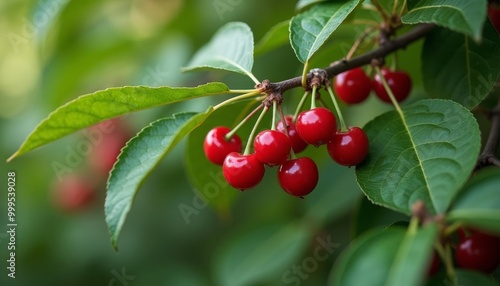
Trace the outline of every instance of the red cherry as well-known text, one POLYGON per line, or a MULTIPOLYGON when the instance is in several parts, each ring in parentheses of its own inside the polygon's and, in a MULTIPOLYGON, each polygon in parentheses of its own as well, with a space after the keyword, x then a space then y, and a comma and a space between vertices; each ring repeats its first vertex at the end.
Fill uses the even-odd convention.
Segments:
POLYGON ((437 251, 433 251, 432 258, 429 265, 428 266, 427 273, 427 277, 430 277, 434 275, 439 271, 441 263, 440 262, 439 255, 435 252, 437 251))
POLYGON ((251 188, 257 185, 262 179, 264 175, 265 171, 264 165, 258 160, 255 154, 243 155, 239 153, 235 152, 231 152, 225 159, 222 166, 224 176, 227 182, 233 187, 240 190, 243 190, 251 188))
POLYGON ((490 20, 497 31, 498 32, 500 33, 500 6, 494 4, 490 4, 488 7, 488 15, 490 20))
POLYGON ((57 207, 64 211, 68 211, 68 212, 81 210, 88 206, 92 201, 95 197, 96 193, 93 187, 90 183, 88 179, 77 175, 68 175, 63 177, 61 181, 56 182, 53 190, 54 202, 57 207))
MULTIPOLYGON (((411 91, 412 83, 410 76, 406 72, 402 71, 392 71, 386 68, 382 68, 381 71, 384 76, 395 97, 398 102, 400 102, 406 99, 411 91)), ((373 85, 373 89, 378 97, 385 102, 391 103, 390 98, 385 89, 380 78, 377 73, 374 78, 373 85)))
POLYGON ((334 88, 337 95, 345 102, 349 104, 354 104, 359 103, 363 101, 369 96, 372 86, 371 80, 365 73, 361 68, 355 68, 339 74, 335 77, 334 82, 334 88))
POLYGON ((230 131, 230 129, 226 127, 220 126, 216 127, 209 131, 205 138, 204 143, 204 151, 207 159, 213 163, 218 165, 222 165, 227 155, 232 152, 241 152, 242 148, 242 143, 240 138, 236 135, 232 136, 228 141, 225 137, 230 131))
POLYGON ((111 119, 113 120, 108 120, 101 123, 88 129, 85 134, 88 139, 93 145, 93 149, 89 156, 89 163, 92 168, 103 174, 108 174, 113 167, 123 147, 124 147, 131 136, 129 132, 120 119, 111 119))
POLYGON ((336 119, 332 112, 327 109, 322 107, 318 107, 310 110, 301 112, 297 118, 296 125, 296 129, 300 137, 307 143, 316 146, 320 145, 325 144, 329 141, 336 130, 336 119))
POLYGON ((330 156, 336 162, 341 165, 348 166, 353 166, 358 164, 362 162, 366 157, 368 153, 369 142, 367 136, 361 128, 356 127, 352 127, 346 132, 337 131, 330 142, 327 145, 327 149, 330 156))
POLYGON ((293 159, 287 161, 281 165, 278 171, 278 178, 280 186, 288 193, 294 196, 302 197, 313 191, 317 184, 318 180, 318 170, 316 165, 313 160, 307 157, 301 157, 303 158, 293 159))
POLYGON ((480 271, 486 273, 491 273, 497 268, 500 263, 500 238, 480 232, 476 232, 469 237, 461 241, 457 246, 455 256, 457 264, 462 268, 480 271))
POLYGON ((291 142, 292 148, 295 153, 299 153, 304 150, 307 146, 308 144, 302 140, 302 139, 298 134, 296 130, 296 126, 294 122, 293 121, 293 116, 289 115, 286 115, 285 118, 286 123, 288 126, 288 132, 286 132, 286 126, 284 125, 282 120, 279 121, 277 125, 277 130, 285 134, 289 133, 288 134, 289 137, 291 142))
POLYGON ((284 134, 278 131, 274 130, 264 130, 257 135, 254 142, 254 149, 257 159, 261 162, 270 166, 275 166, 280 165, 286 161, 290 153, 291 149, 291 142, 289 138, 284 134))

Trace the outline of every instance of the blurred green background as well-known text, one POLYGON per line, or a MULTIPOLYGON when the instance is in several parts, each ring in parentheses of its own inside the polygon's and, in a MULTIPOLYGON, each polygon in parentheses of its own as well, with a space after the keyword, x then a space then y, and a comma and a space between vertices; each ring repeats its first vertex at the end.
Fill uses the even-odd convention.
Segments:
MULTIPOLYGON (((224 81, 229 87, 240 89, 252 88, 253 82, 242 76, 216 72, 181 74, 180 69, 195 51, 208 41, 216 30, 226 22, 243 20, 252 28, 256 42, 274 25, 295 15, 295 1, 118 0, 88 1, 53 0, 37 1, 3 0, 0 4, 0 92, 0 146, 2 183, 6 186, 8 170, 16 172, 17 188, 16 279, 7 278, 5 266, 1 270, 0 285, 238 285, 238 278, 246 285, 325 285, 336 256, 348 245, 352 235, 384 221, 377 217, 382 211, 364 202, 354 179, 354 170, 337 166, 330 160, 325 150, 310 148, 304 153, 313 157, 320 167, 320 182, 316 190, 303 201, 281 192, 275 177, 275 170, 269 169, 263 183, 257 188, 237 194, 230 209, 200 208, 186 221, 179 209, 181 205, 193 206, 195 195, 183 163, 186 140, 156 169, 138 194, 121 234, 118 254, 112 250, 104 219, 105 177, 94 172, 85 159, 68 173, 86 176, 98 193, 92 204, 81 210, 70 212, 62 210, 55 202, 54 186, 58 181, 53 162, 65 163, 69 148, 86 139, 82 134, 74 134, 21 157, 8 164, 4 162, 19 146, 36 124, 58 106, 80 95, 110 87, 127 85, 172 86, 193 86, 212 81, 224 81), (325 261, 311 260, 320 242, 330 239, 335 245, 335 251, 329 253, 325 261), (372 219, 351 227, 361 202, 372 219), (293 273, 294 265, 304 266, 307 270, 302 275, 293 273)), ((277 81, 299 75, 303 69, 288 44, 255 58, 254 71, 256 78, 277 81)), ((217 97, 181 103, 131 114, 124 119, 131 132, 135 133, 152 121, 180 111, 201 111, 223 98, 217 97)), ((333 38, 312 60, 311 67, 323 67, 345 55, 351 44, 362 31, 360 27, 348 26, 336 31, 333 38)), ((349 125, 361 125, 390 107, 372 98, 362 105, 345 109, 349 125)), ((412 101, 421 93, 418 57, 419 43, 399 53, 399 64, 411 73, 415 83, 412 101)), ((2 191, 0 249, 2 265, 7 265, 6 193, 2 191)), ((286 94, 288 112, 292 112, 301 92, 297 90, 286 94)))

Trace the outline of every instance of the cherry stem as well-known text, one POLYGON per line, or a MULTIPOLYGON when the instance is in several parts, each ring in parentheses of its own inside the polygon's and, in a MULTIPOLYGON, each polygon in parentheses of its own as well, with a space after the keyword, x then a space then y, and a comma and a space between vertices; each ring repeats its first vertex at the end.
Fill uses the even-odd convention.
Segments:
POLYGON ((453 262, 451 255, 451 252, 449 248, 449 244, 445 247, 441 244, 439 240, 435 240, 434 247, 445 267, 448 278, 453 281, 453 285, 456 285, 456 278, 454 269, 453 262))
POLYGON ((250 154, 250 150, 252 145, 253 145, 253 141, 254 137, 259 125, 268 109, 270 109, 266 106, 264 106, 264 108, 258 118, 253 127, 248 139, 245 150, 243 155, 246 155, 250 154))
MULTIPOLYGON (((280 105, 278 105, 278 109, 280 114, 280 118, 284 128, 286 136, 290 138, 289 133, 289 126, 286 121, 285 116, 283 112, 282 106, 280 105)), ((290 156, 292 159, 296 159, 297 158, 295 153, 293 150, 293 148, 291 148, 290 152, 290 156)), ((294 120, 293 118, 292 120, 294 120)))
POLYGON ((238 123, 238 125, 233 128, 230 132, 225 135, 225 139, 228 141, 232 138, 239 128, 244 124, 252 117, 256 114, 256 112, 262 108, 263 106, 263 104, 261 104, 258 106, 251 112, 242 120, 238 123))
POLYGON ((333 91, 329 85, 328 85, 327 89, 329 93, 335 108, 337 115, 338 116, 341 128, 340 132, 346 132, 349 130, 347 125, 346 124, 339 106, 334 94, 333 91))
POLYGON ((392 15, 396 14, 397 10, 397 7, 399 3, 399 0, 395 0, 393 4, 392 14, 394 14, 392 15))
POLYGON ((294 123, 296 119, 302 108, 309 93, 307 90, 302 97, 297 107, 292 119, 293 121, 294 123))
POLYGON ((407 5, 407 0, 404 0, 404 1, 401 7, 399 14, 400 18, 402 16, 404 12, 407 5))
POLYGON ((301 84, 303 88, 307 88, 307 78, 309 62, 307 60, 306 63, 304 65, 303 71, 302 73, 301 84))
POLYGON ((258 89, 230 89, 228 93, 233 94, 242 94, 251 93, 257 91, 261 91, 258 89))
POLYGON ((271 130, 276 130, 276 119, 277 103, 275 99, 273 102, 273 108, 272 119, 272 123, 271 130))
POLYGON ((255 89, 248 93, 233 97, 222 102, 216 105, 213 109, 216 110, 230 103, 240 100, 252 97, 257 95, 261 93, 261 90, 259 89, 255 89))
POLYGON ((380 69, 380 67, 376 66, 375 65, 375 69, 377 73, 380 78, 383 85, 392 103, 395 107, 399 114, 403 115, 403 113, 392 91, 387 82, 380 69))
POLYGON ((316 107, 316 96, 317 86, 315 85, 313 85, 312 88, 311 105, 311 109, 317 108, 316 107))
POLYGON ((463 223, 461 222, 456 222, 445 228, 443 235, 446 237, 448 237, 453 233, 459 229, 459 228, 463 226, 463 223))
POLYGON ((379 0, 371 0, 372 3, 376 9, 376 10, 380 15, 384 21, 385 22, 391 18, 387 11, 385 11, 385 10, 382 6, 378 1, 379 0))

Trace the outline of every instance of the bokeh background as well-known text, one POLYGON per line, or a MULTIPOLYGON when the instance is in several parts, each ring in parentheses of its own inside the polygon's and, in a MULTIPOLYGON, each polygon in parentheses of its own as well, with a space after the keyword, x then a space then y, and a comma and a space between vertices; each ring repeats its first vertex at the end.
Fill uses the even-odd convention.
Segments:
MULTIPOLYGON (((324 149, 309 148, 304 154, 314 157, 320 167, 320 182, 317 189, 303 201, 281 191, 275 179, 275 170, 269 169, 264 181, 259 187, 236 195, 230 207, 222 209, 211 206, 195 208, 197 212, 186 219, 179 208, 183 205, 193 206, 196 195, 185 167, 186 139, 181 143, 151 175, 138 194, 121 234, 118 253, 112 249, 104 219, 103 205, 105 194, 106 174, 95 169, 90 155, 82 157, 62 173, 53 167, 59 163, 68 166, 69 151, 87 138, 82 131, 40 148, 7 164, 5 160, 14 152, 38 123, 58 106, 80 95, 111 87, 129 85, 168 86, 193 86, 212 81, 223 81, 231 88, 244 89, 253 87, 253 82, 242 76, 219 72, 181 73, 180 69, 201 46, 209 41, 214 32, 226 22, 243 20, 252 28, 257 43, 270 27, 295 15, 295 1, 175 0, 46 0, 42 1, 2 0, 0 4, 0 147, 0 173, 2 185, 0 239, 1 272, 0 285, 232 285, 231 277, 249 276, 247 285, 325 285, 336 257, 356 234, 374 225, 407 219, 372 206, 363 199, 354 179, 354 170, 335 166, 324 149), (16 172, 17 189, 16 280, 6 277, 7 242, 6 187, 8 170, 16 172), (92 186, 92 201, 79 208, 68 208, 61 204, 60 179, 73 175, 92 186), (335 250, 329 253, 326 260, 313 262, 314 250, 329 238, 335 245, 335 250), (293 274, 294 265, 304 266, 308 269, 304 275, 293 274), (358 222, 358 209, 369 214, 369 221, 358 222), (227 267, 241 264, 237 272, 227 267), (288 241, 289 234, 297 236, 292 242, 288 241), (290 225, 299 227, 301 236, 290 225)), ((281 80, 299 75, 302 69, 289 45, 284 45, 272 51, 255 55, 254 74, 260 79, 281 80)), ((116 123, 129 134, 135 134, 150 122, 180 111, 204 111, 207 106, 221 101, 225 97, 213 97, 133 113, 116 123)), ((348 25, 336 31, 333 38, 312 60, 311 67, 323 67, 344 55, 363 29, 348 25)), ((360 106, 344 108, 349 125, 361 125, 390 107, 372 98, 360 106)), ((421 42, 399 53, 399 65, 409 71, 416 84, 410 102, 421 96, 418 53, 421 42)), ((287 110, 292 113, 301 91, 287 92, 287 110)), ((97 144, 93 149, 106 148, 97 144)))

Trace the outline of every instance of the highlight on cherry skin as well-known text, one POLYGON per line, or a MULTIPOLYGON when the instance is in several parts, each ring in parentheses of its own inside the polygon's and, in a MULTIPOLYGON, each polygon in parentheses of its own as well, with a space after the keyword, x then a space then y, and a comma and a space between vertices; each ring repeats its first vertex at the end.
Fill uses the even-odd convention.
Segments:
POLYGON ((318 169, 314 161, 308 157, 303 157, 301 158, 288 160, 279 167, 278 174, 278 180, 280 185, 284 191, 294 196, 301 197, 301 198, 312 192, 316 186, 319 178, 318 169))
POLYGON ((340 99, 346 103, 351 104, 357 104, 362 102, 366 100, 370 93, 372 88, 372 81, 366 74, 363 69, 359 68, 355 68, 339 74, 334 78, 333 82, 333 86, 336 94, 340 99))
POLYGON ((288 158, 290 154, 291 148, 291 141, 287 135, 281 132, 274 130, 264 130, 259 133, 256 137, 254 141, 254 151, 256 156, 258 160, 264 164, 271 166, 275 166, 283 164, 288 158))
POLYGON ((298 115, 296 123, 296 129, 300 137, 307 143, 317 147, 317 146, 325 144, 330 140, 337 128, 335 115, 329 109, 322 107, 317 107, 310 110, 303 111, 298 115))
POLYGON ((327 149, 330 156, 334 161, 341 165, 348 166, 354 166, 360 164, 367 156, 369 148, 369 141, 364 131, 358 127, 350 127, 347 132, 338 131, 335 133, 332 139, 327 145, 327 149))
MULTIPOLYGON (((409 95, 412 87, 412 82, 410 76, 404 71, 394 71, 384 67, 381 70, 381 72, 394 95, 397 102, 401 102, 405 100, 409 95)), ((389 95, 384 87, 381 79, 377 73, 374 78, 372 87, 374 91, 378 98, 387 103, 391 103, 389 95)))
POLYGON ((246 155, 236 152, 230 152, 225 159, 222 166, 223 174, 226 180, 233 188, 241 190, 241 191, 252 188, 259 184, 264 176, 265 170, 264 166, 257 158, 255 154, 250 154, 246 155))
POLYGON ((204 152, 208 160, 213 163, 218 165, 222 165, 227 155, 232 152, 242 152, 242 142, 238 135, 234 135, 227 141, 226 136, 231 130, 228 128, 223 126, 219 126, 210 130, 206 136, 204 142, 204 152))

